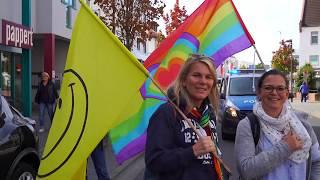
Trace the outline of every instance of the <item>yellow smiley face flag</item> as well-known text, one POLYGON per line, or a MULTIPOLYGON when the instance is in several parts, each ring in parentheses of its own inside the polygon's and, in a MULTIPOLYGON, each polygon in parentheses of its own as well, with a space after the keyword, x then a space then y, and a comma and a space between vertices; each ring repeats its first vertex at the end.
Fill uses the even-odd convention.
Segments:
POLYGON ((44 150, 37 177, 39 179, 53 180, 74 179, 85 179, 85 171, 87 159, 95 147, 111 128, 116 126, 135 112, 137 112, 142 103, 142 99, 139 89, 149 75, 147 71, 116 37, 105 26, 100 20, 89 8, 85 3, 81 1, 82 5, 77 17, 74 27, 65 67, 60 95, 55 112, 53 121, 44 150))

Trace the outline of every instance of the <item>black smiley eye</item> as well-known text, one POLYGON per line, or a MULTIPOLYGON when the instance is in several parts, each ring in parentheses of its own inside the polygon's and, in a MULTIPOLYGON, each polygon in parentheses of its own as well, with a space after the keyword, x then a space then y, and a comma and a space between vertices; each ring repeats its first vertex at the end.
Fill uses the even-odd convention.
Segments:
POLYGON ((59 97, 58 104, 59 109, 61 109, 62 103, 62 99, 60 98, 59 97))

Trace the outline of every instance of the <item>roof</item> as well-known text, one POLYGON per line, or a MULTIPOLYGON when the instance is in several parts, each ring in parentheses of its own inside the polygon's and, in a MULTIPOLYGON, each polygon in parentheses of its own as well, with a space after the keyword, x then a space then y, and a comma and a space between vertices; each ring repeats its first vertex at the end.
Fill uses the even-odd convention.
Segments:
POLYGON ((320 0, 304 0, 304 3, 302 11, 302 18, 300 22, 300 32, 302 27, 316 27, 320 26, 320 0))

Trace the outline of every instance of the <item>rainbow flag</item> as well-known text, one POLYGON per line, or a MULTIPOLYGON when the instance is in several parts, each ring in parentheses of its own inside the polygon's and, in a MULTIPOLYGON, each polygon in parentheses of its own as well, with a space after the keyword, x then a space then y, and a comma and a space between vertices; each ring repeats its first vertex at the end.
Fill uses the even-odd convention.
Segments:
MULTIPOLYGON (((196 53, 205 55, 213 58, 216 68, 227 58, 234 54, 252 46, 254 42, 241 19, 232 1, 233 0, 205 0, 187 19, 181 26, 166 39, 161 44, 148 58, 144 64, 149 71, 154 80, 165 90, 175 79, 182 65, 191 53, 196 53)), ((144 101, 138 112, 133 115, 118 126, 110 131, 110 136, 113 149, 116 155, 116 159, 121 163, 144 150, 146 138, 146 130, 150 117, 160 105, 166 102, 166 99, 156 86, 148 79, 141 88, 140 91, 144 101)))

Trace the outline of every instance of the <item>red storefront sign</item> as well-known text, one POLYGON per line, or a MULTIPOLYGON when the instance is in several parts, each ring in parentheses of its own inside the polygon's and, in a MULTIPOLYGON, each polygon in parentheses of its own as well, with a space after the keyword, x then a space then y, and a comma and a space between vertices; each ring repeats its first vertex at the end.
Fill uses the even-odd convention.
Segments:
POLYGON ((28 49, 32 48, 33 44, 32 39, 33 41, 33 34, 32 30, 28 27, 18 24, 6 20, 2 20, 2 43, 9 46, 12 46, 20 48, 24 48, 28 49))

